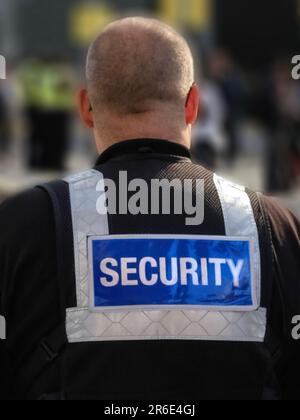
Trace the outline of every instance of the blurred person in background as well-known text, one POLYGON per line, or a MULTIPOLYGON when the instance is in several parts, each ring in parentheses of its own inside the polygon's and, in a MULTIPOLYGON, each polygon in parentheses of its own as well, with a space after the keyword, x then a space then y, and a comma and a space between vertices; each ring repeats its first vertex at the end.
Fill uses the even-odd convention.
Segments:
POLYGON ((42 146, 41 142, 42 136, 42 126, 41 99, 40 99, 42 88, 42 64, 40 60, 36 59, 28 59, 22 63, 18 71, 18 75, 22 91, 22 97, 24 109, 24 114, 27 124, 28 160, 28 166, 32 169, 36 169, 42 167, 42 146))
POLYGON ((300 150, 300 85, 292 79, 289 60, 279 59, 273 65, 268 80, 267 87, 262 90, 258 108, 269 133, 269 139, 267 149, 266 185, 267 192, 282 192, 289 191, 294 184, 296 179, 299 174, 300 150))
POLYGON ((10 66, 7 70, 7 78, 3 84, 1 84, 0 95, 0 158, 3 164, 10 166, 13 163, 16 156, 20 150, 20 141, 22 141, 24 137, 23 117, 22 100, 22 94, 18 77, 14 63, 10 62, 10 66))
POLYGON ((31 59, 24 62, 20 69, 19 74, 24 96, 24 106, 25 112, 28 122, 29 157, 28 158, 29 167, 33 169, 46 170, 63 170, 65 166, 65 160, 68 143, 70 118, 73 108, 74 103, 73 96, 73 75, 70 67, 68 63, 58 59, 46 58, 42 59, 31 59))
POLYGON ((241 109, 242 110, 245 98, 245 91, 242 79, 238 70, 230 54, 224 50, 218 49, 213 51, 208 58, 208 70, 212 81, 214 81, 219 87, 222 96, 227 109, 227 115, 225 121, 225 128, 228 138, 227 158, 229 163, 234 163, 238 155, 239 149, 239 144, 238 131, 239 125, 242 115, 241 109))
POLYGON ((208 81, 202 85, 201 100, 201 106, 197 123, 195 124, 193 132, 193 144, 192 148, 194 158, 202 165, 212 170, 216 168, 217 160, 226 150, 227 140, 224 128, 227 115, 227 109, 218 86, 208 81))
POLYGON ((6 104, 5 96, 4 92, 0 89, 0 161, 3 158, 7 150, 9 143, 9 131, 8 116, 6 104))

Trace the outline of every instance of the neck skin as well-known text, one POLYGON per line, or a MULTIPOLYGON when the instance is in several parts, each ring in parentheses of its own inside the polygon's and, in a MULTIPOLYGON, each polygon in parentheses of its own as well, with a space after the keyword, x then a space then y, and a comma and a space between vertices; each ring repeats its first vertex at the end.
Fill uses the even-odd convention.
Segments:
POLYGON ((87 89, 81 89, 78 93, 79 108, 81 117, 86 127, 93 130, 98 152, 101 154, 110 147, 125 140, 154 138, 164 140, 168 140, 183 146, 189 149, 191 148, 192 126, 196 121, 198 116, 200 97, 200 93, 198 87, 194 84, 191 89, 187 99, 185 107, 172 104, 161 103, 151 110, 144 112, 127 115, 125 114, 119 115, 112 109, 105 108, 94 110, 91 109, 91 104, 87 89))
POLYGON ((105 112, 97 116, 94 127, 94 134, 99 155, 112 146, 123 141, 131 139, 158 139, 171 141, 184 146, 189 149, 191 148, 191 125, 187 125, 185 121, 184 115, 180 116, 176 115, 172 116, 164 116, 160 113, 152 112, 121 117, 112 115, 112 113, 105 112))

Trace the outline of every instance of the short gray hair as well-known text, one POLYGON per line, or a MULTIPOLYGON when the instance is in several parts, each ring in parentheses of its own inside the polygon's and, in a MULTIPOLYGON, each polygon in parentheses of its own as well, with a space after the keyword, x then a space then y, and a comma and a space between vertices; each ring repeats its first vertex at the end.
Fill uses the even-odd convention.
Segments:
POLYGON ((152 111, 158 103, 172 103, 177 106, 182 106, 194 81, 194 63, 192 54, 188 44, 182 36, 170 27, 154 19, 140 18, 126 18, 111 24, 102 32, 90 46, 87 59, 86 74, 90 99, 93 107, 109 108, 120 114, 134 114, 152 111))

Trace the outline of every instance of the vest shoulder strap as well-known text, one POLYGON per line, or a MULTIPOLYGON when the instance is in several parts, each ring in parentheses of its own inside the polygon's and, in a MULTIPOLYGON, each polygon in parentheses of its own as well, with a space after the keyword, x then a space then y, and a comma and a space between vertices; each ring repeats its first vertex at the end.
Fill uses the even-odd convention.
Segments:
POLYGON ((73 249, 74 250, 73 259, 75 267, 76 291, 76 304, 71 306, 66 306, 69 308, 85 308, 89 306, 89 300, 88 296, 89 292, 88 275, 88 254, 86 238, 93 235, 101 236, 109 234, 108 215, 97 213, 97 201, 99 197, 99 191, 103 191, 104 177, 101 172, 93 169, 67 178, 65 180, 68 190, 70 205, 69 219, 71 214, 72 221, 73 249))
MULTIPOLYGON (((273 266, 276 266, 272 234, 269 218, 263 203, 263 195, 246 189, 238 185, 231 183, 216 175, 215 174, 214 180, 221 202, 225 221, 226 235, 234 235, 237 233, 248 236, 249 235, 254 239, 256 252, 255 253, 257 274, 260 278, 260 294, 261 306, 267 308, 269 313, 272 306, 273 294, 275 286, 273 266)), ((265 342, 274 360, 278 358, 278 356, 281 352, 281 342, 267 321, 265 342)))
POLYGON ((57 181, 46 184, 36 186, 40 189, 47 193, 51 202, 54 216, 56 240, 56 248, 58 276, 58 285, 60 304, 61 319, 60 324, 49 333, 49 335, 43 338, 27 360, 23 361, 18 382, 18 387, 22 390, 29 392, 34 383, 46 369, 56 363, 63 352, 68 342, 65 323, 66 313, 66 307, 70 304, 74 303, 75 296, 70 295, 73 288, 68 287, 68 282, 74 282, 74 273, 72 273, 73 261, 73 250, 70 250, 70 245, 72 226, 69 221, 70 217, 69 191, 68 185, 63 181, 57 181))
POLYGON ((65 319, 65 311, 68 306, 76 304, 75 287, 75 281, 73 243, 73 229, 72 220, 70 219, 71 209, 70 197, 68 184, 64 181, 60 180, 39 186, 38 187, 45 191, 48 195, 52 204, 55 224, 56 244, 56 249, 58 273, 58 287, 60 295, 60 303, 62 319, 65 319))
POLYGON ((261 284, 262 280, 261 271, 261 258, 260 241, 257 223, 251 201, 244 187, 232 183, 214 174, 214 182, 218 192, 221 203, 224 219, 226 236, 235 237, 243 237, 251 239, 253 247, 253 272, 256 291, 256 304, 258 308, 261 304, 261 284))

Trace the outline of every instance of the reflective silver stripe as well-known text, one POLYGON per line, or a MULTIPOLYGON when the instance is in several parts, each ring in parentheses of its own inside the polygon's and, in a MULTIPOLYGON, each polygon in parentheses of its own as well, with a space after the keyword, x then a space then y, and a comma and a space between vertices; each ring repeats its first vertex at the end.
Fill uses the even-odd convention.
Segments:
POLYGON ((91 170, 77 175, 66 178, 65 180, 69 185, 71 206, 74 238, 74 251, 77 297, 77 304, 79 308, 84 308, 88 306, 89 288, 89 283, 88 279, 89 273, 88 260, 87 237, 94 235, 108 235, 109 231, 108 222, 108 217, 97 213, 96 205, 99 194, 97 191, 97 186, 100 181, 103 181, 103 174, 95 170, 91 170))
POLYGON ((121 311, 94 313, 87 309, 80 310, 67 310, 67 324, 68 338, 70 343, 102 341, 157 340, 237 341, 242 342, 264 342, 266 318, 266 309, 260 309, 254 312, 222 312, 194 310, 187 310, 183 311, 175 310, 169 311, 165 310, 149 311, 121 311))
POLYGON ((255 304, 259 309, 255 312, 253 312, 253 318, 247 319, 249 332, 255 330, 254 324, 257 313, 262 313, 264 310, 264 322, 261 327, 261 331, 263 338, 261 341, 264 341, 267 323, 267 310, 263 308, 260 308, 261 302, 261 259, 259 235, 255 218, 251 202, 249 197, 244 187, 232 183, 214 174, 214 181, 218 192, 222 207, 225 225, 226 235, 229 236, 239 236, 252 238, 254 245, 254 253, 252 257, 253 275, 256 293, 255 300, 256 300, 255 304))
POLYGON ((260 304, 261 296, 261 262, 259 236, 257 226, 250 199, 244 187, 234 184, 216 175, 215 174, 214 180, 219 196, 221 202, 225 225, 226 235, 228 236, 252 238, 254 244, 253 267, 254 270, 253 277, 255 284, 256 291, 255 296, 255 306, 258 308, 260 304))
MULTIPOLYGON (((98 198, 97 187, 98 182, 103 180, 103 176, 100 172, 93 170, 66 179, 70 186, 70 192, 74 237, 74 246, 76 273, 77 297, 77 308, 67 309, 66 326, 69 343, 101 341, 154 340, 196 340, 264 342, 266 327, 267 311, 262 308, 252 312, 227 312, 192 310, 160 310, 138 311, 132 310, 108 311, 97 313, 91 311, 88 306, 88 259, 87 236, 100 236, 109 234, 108 217, 97 214, 96 203, 98 198)), ((233 185, 216 176, 215 180, 221 200, 224 214, 227 235, 234 236, 244 236, 253 238, 256 244, 255 261, 255 273, 257 284, 257 298, 259 303, 260 289, 260 258, 258 233, 250 201, 244 189, 233 185)))

